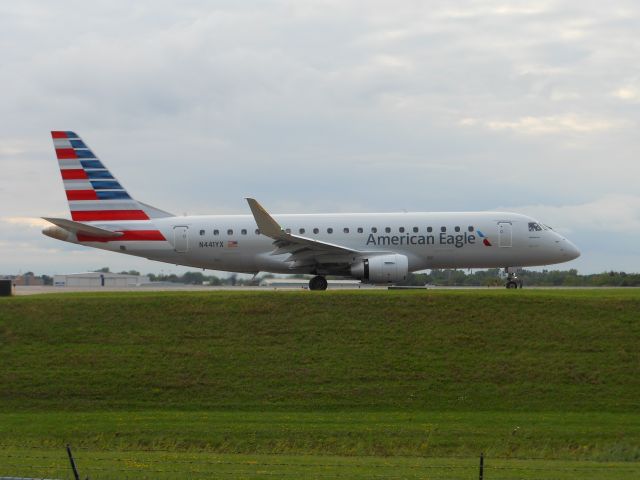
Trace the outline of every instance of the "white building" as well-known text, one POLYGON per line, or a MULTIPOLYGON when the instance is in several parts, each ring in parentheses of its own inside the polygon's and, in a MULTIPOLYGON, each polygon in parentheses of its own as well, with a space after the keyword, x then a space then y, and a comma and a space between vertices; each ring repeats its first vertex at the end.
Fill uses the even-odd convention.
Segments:
POLYGON ((149 282, 148 276, 112 273, 94 272, 87 272, 85 273, 79 273, 54 275, 53 285, 63 287, 135 287, 149 282))

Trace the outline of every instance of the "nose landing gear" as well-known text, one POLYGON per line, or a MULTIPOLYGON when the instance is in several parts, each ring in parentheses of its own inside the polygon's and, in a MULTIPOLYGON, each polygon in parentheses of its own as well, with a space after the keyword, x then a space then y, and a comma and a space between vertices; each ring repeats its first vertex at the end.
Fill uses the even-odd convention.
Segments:
POLYGON ((326 290, 328 285, 328 283, 325 277, 319 275, 314 277, 309 281, 309 290, 326 290))

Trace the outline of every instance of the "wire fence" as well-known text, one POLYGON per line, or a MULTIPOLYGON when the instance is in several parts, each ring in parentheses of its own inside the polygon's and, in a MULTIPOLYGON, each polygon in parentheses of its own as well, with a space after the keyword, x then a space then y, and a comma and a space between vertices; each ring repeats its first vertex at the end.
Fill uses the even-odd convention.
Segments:
POLYGON ((455 480, 477 479, 484 480, 522 480, 613 479, 640 478, 640 462, 618 463, 531 457, 486 456, 480 453, 477 457, 463 456, 397 456, 387 457, 361 456, 349 457, 305 455, 271 454, 267 455, 225 454, 199 451, 193 452, 166 449, 110 450, 70 449, 50 449, 27 445, 0 445, 0 478, 62 479, 143 479, 186 478, 194 479, 225 478, 259 479, 264 478, 353 478, 455 480))

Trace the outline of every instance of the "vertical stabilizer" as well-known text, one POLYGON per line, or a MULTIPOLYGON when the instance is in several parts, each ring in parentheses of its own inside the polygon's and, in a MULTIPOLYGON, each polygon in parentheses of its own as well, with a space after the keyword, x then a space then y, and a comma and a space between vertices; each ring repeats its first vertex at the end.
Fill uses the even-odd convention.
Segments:
POLYGON ((168 213, 143 204, 133 199, 95 154, 76 133, 69 131, 51 131, 52 137, 68 201, 72 219, 81 222, 139 220, 146 220, 163 216, 173 216, 168 213))

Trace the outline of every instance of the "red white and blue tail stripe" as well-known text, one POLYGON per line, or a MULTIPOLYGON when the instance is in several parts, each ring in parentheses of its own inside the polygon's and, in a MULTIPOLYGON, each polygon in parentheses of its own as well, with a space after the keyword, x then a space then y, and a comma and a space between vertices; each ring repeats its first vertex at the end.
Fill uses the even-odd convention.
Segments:
POLYGON ((127 192, 78 135, 70 131, 52 131, 52 136, 71 213, 72 219, 81 222, 127 220, 149 220, 149 217, 138 202, 132 199, 127 192))
POLYGON ((99 239, 78 235, 79 241, 152 241, 165 240, 164 236, 154 228, 149 218, 171 216, 171 215, 137 201, 133 199, 95 154, 74 131, 51 131, 52 137, 71 214, 73 220, 79 222, 118 222, 118 225, 127 225, 126 230, 119 230, 125 234, 117 239, 111 238, 99 239))

